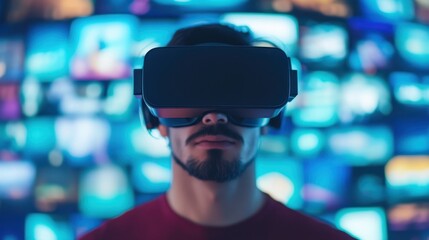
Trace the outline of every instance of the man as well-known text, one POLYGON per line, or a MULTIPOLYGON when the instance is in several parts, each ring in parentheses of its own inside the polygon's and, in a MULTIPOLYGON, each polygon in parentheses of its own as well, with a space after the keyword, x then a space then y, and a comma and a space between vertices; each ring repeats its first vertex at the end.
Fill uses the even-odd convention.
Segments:
MULTIPOLYGON (((182 126, 168 127, 164 124, 158 124, 157 119, 146 120, 146 125, 150 128, 157 127, 162 136, 168 139, 172 154, 173 177, 171 186, 166 194, 146 204, 137 207, 119 217, 109 221, 82 238, 82 240, 101 239, 155 239, 159 240, 172 239, 182 240, 197 239, 247 239, 318 240, 347 240, 353 238, 342 232, 293 210, 274 200, 268 195, 260 191, 256 186, 255 161, 260 138, 266 131, 267 126, 252 127, 236 119, 228 113, 214 110, 205 112, 193 123, 182 126)), ((209 24, 181 29, 175 33, 168 46, 182 46, 210 44, 252 46, 251 35, 247 32, 239 31, 232 27, 218 24, 209 24)), ((223 98, 222 92, 217 97, 223 98)))

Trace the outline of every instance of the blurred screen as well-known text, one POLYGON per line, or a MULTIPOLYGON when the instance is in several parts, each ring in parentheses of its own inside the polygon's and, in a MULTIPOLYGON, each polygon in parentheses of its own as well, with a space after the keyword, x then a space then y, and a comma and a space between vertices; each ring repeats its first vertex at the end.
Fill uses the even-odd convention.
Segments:
POLYGON ((53 167, 43 167, 45 168, 40 168, 38 174, 35 186, 35 195, 36 207, 41 211, 45 212, 49 212, 68 209, 72 206, 76 205, 77 201, 77 173, 69 168, 61 167, 63 168, 53 167))
POLYGON ((397 156, 393 158, 386 164, 385 171, 387 183, 388 196, 389 196, 388 200, 395 203, 396 202, 418 200, 427 200, 427 196, 429 195, 429 174, 427 174, 429 170, 429 156, 397 156))
POLYGON ((408 107, 422 107, 424 108, 429 106, 429 75, 421 77, 414 73, 410 72, 393 72, 390 76, 389 80, 391 85, 393 89, 393 96, 395 97, 396 101, 408 107))
POLYGON ((312 159, 304 163, 304 182, 303 192, 304 204, 308 212, 315 214, 319 214, 338 209, 347 203, 346 195, 347 187, 350 183, 350 167, 343 163, 328 159, 312 159))
POLYGON ((22 199, 28 197, 32 192, 32 188, 35 180, 36 174, 36 169, 33 163, 26 161, 5 161, 0 159, 0 199, 15 199, 13 200, 22 199))
POLYGON ((289 152, 288 146, 289 144, 289 139, 285 136, 283 136, 279 134, 279 135, 262 136, 261 138, 259 150, 259 154, 263 156, 268 156, 275 157, 273 156, 282 157, 288 156, 289 152))
POLYGON ((103 14, 124 13, 132 13, 136 15, 141 15, 145 14, 149 12, 151 7, 149 0, 95 0, 95 12, 99 14, 103 14))
POLYGON ((36 0, 14 0, 9 2, 9 7, 7 16, 7 20, 13 22, 28 20, 39 20, 43 19, 56 20, 71 18, 75 17, 86 16, 93 13, 93 0, 42 0, 44 1, 36 0))
POLYGON ((9 120, 15 120, 20 118, 21 116, 21 111, 19 93, 19 85, 15 84, 10 84, 0 83, 0 121, 9 120))
POLYGON ((110 136, 110 127, 108 123, 102 119, 83 117, 78 117, 76 118, 58 118, 55 123, 55 130, 57 142, 57 149, 63 152, 70 165, 84 166, 96 162, 101 163, 105 161, 107 142, 110 136))
POLYGON ((135 161, 132 173, 132 180, 133 184, 139 192, 146 193, 161 193, 167 191, 170 185, 172 178, 171 159, 167 157, 168 158, 148 158, 142 159, 135 161))
POLYGON ((386 216, 385 211, 381 208, 377 208, 346 208, 339 211, 336 215, 336 225, 358 239, 373 240, 387 240, 387 229, 386 216))
POLYGON ((410 203, 405 203, 403 204, 399 204, 394 206, 390 208, 388 213, 388 217, 390 224, 392 230, 397 231, 402 231, 410 229, 413 230, 427 230, 427 226, 429 226, 429 205, 424 203, 420 204, 410 203))
POLYGON ((205 1, 197 0, 178 1, 174 0, 154 0, 154 2, 158 4, 163 5, 170 7, 180 7, 184 9, 191 10, 206 10, 223 9, 227 9, 237 7, 247 2, 249 0, 203 0, 205 1))
POLYGON ((429 2, 426 0, 416 0, 414 1, 415 7, 415 12, 417 19, 423 23, 429 24, 429 2))
POLYGON ((305 76, 302 83, 300 95, 295 104, 296 108, 292 113, 292 120, 295 125, 305 127, 325 127, 332 126, 338 122, 338 112, 339 98, 338 93, 340 90, 340 83, 338 77, 333 73, 325 71, 314 71, 305 76))
POLYGON ((340 157, 345 162, 351 165, 362 166, 362 165, 383 164, 393 155, 393 136, 391 130, 385 126, 375 126, 361 127, 355 126, 357 127, 351 127, 332 129, 331 130, 328 135, 328 151, 335 156, 340 157))
POLYGON ((303 62, 317 69, 320 69, 324 67, 333 68, 342 66, 342 63, 345 59, 348 53, 348 43, 349 41, 346 29, 342 25, 334 23, 322 23, 310 22, 301 26, 300 33, 301 33, 299 46, 300 52, 300 56, 303 62))
MULTIPOLYGON (((342 17, 346 17, 351 14, 353 10, 350 5, 349 1, 345 0, 326 0, 322 1, 318 0, 308 0, 304 1, 294 0, 271 0, 271 7, 275 10, 281 12, 289 12, 297 9, 306 11, 310 11, 313 16, 314 13, 319 13, 328 16, 342 17)), ((262 7, 267 7, 265 1, 261 2, 262 7)))
POLYGON ((178 27, 178 24, 176 20, 146 20, 140 24, 137 36, 137 39, 133 47, 132 55, 134 58, 133 63, 135 68, 143 68, 143 58, 147 52, 154 48, 159 47, 166 46, 171 37, 175 31, 178 27))
POLYGON ((425 70, 429 69, 429 44, 427 44, 429 41, 429 26, 412 23, 400 23, 397 27, 395 34, 395 42, 398 52, 400 56, 405 62, 407 64, 417 69, 425 70))
POLYGON ((397 21, 400 20, 411 20, 414 16, 414 6, 413 1, 405 0, 360 0, 361 10, 366 17, 375 19, 380 18, 397 21))
POLYGON ((5 240, 9 239, 12 240, 21 239, 25 239, 25 216, 21 215, 8 216, 6 215, 0 215, 0 239, 5 240))
POLYGON ((130 185, 125 170, 119 167, 114 165, 106 164, 95 168, 86 170, 81 176, 79 186, 79 208, 82 213, 90 217, 105 218, 113 218, 130 209, 134 203, 134 195, 130 185))
POLYGON ((321 130, 313 128, 312 129, 308 128, 296 128, 291 134, 291 149, 295 155, 304 158, 316 156, 322 152, 326 145, 326 136, 321 130))
POLYGON ((257 187, 262 191, 268 194, 276 200, 292 208, 299 208, 302 206, 303 202, 301 194, 301 190, 303 186, 303 178, 302 167, 295 160, 279 158, 264 158, 257 159, 256 164, 257 187))
POLYGON ((0 158, 4 158, 6 160, 16 160, 20 158, 16 154, 25 146, 26 130, 24 124, 21 122, 10 121, 5 123, 0 122, 0 158))
POLYGON ((410 116, 394 121, 393 126, 394 135, 396 140, 395 145, 396 153, 404 155, 419 155, 417 154, 426 155, 429 153, 429 124, 428 126, 429 117, 423 117, 419 118, 415 116, 410 116))
POLYGON ((27 45, 25 63, 27 74, 42 81, 50 81, 58 77, 64 76, 68 74, 69 49, 68 44, 68 26, 64 24, 58 24, 52 23, 50 24, 41 24, 32 26, 28 32, 27 45))
POLYGON ((84 215, 78 214, 71 216, 71 224, 74 231, 75 240, 76 239, 78 239, 88 232, 97 227, 102 223, 102 220, 97 218, 93 218, 87 217, 84 215))
POLYGON ((55 148, 56 144, 55 129, 54 125, 55 125, 53 118, 47 118, 35 118, 29 119, 24 122, 25 129, 25 133, 23 151, 28 154, 32 156, 34 161, 47 162, 47 157, 50 153, 55 148))
POLYGON ((9 38, 0 38, 0 82, 8 81, 6 82, 15 81, 19 81, 23 75, 24 50, 24 46, 23 41, 19 39, 9 38))
POLYGON ((374 165, 370 166, 355 166, 351 168, 351 183, 346 194, 349 198, 347 202, 356 206, 381 205, 385 202, 387 198, 384 165, 374 165))
POLYGON ((33 213, 26 216, 25 227, 25 239, 31 240, 48 239, 55 239, 70 240, 74 239, 73 234, 71 227, 67 223, 67 219, 62 216, 57 216, 39 213, 33 213))
POLYGON ((374 74, 381 71, 393 68, 395 52, 394 42, 394 25, 387 23, 354 18, 354 19, 349 20, 350 30, 351 51, 348 60, 351 68, 358 71, 362 71, 368 74, 374 74))
POLYGON ((257 39, 268 41, 273 43, 285 51, 288 56, 294 56, 297 48, 298 38, 298 25, 297 20, 293 16, 276 14, 235 13, 229 13, 220 17, 220 21, 230 23, 239 26, 245 26, 249 27, 257 39))
POLYGON ((131 76, 131 47, 133 35, 136 31, 136 18, 130 15, 107 15, 103 16, 94 16, 85 18, 75 19, 72 23, 70 33, 72 44, 71 74, 75 79, 84 80, 92 79, 105 80, 120 78, 127 78, 131 76))
POLYGON ((362 122, 379 119, 389 114, 392 110, 390 93, 388 85, 384 79, 378 76, 373 76, 356 73, 352 74, 349 74, 344 77, 341 82, 340 97, 340 109, 338 109, 340 121, 345 123, 356 122, 362 122))

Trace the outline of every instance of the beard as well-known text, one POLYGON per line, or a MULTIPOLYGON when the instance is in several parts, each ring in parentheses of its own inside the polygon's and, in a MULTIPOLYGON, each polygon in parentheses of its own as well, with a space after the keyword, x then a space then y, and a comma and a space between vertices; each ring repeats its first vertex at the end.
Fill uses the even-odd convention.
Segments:
POLYGON ((243 164, 238 158, 231 161, 226 160, 222 158, 223 152, 219 149, 211 149, 207 151, 207 158, 202 161, 196 160, 198 159, 191 158, 185 163, 180 159, 173 153, 173 157, 174 161, 186 171, 190 175, 198 179, 205 181, 213 181, 221 183, 233 180, 239 177, 247 168, 254 160, 257 157, 252 157, 247 163, 243 164))

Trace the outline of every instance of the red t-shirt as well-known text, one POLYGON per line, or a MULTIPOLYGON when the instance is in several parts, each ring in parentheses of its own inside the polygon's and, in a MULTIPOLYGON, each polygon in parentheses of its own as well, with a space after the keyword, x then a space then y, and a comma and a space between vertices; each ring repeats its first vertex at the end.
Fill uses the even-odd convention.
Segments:
POLYGON ((148 203, 137 207, 127 212, 121 216, 103 223, 101 226, 85 235, 79 240, 111 240, 115 239, 138 240, 191 240, 195 239, 202 240, 239 240, 243 239, 250 240, 254 239, 273 240, 353 240, 354 238, 328 225, 284 206, 267 195, 267 199, 261 210, 251 217, 241 222, 225 227, 215 227, 198 225, 176 214, 170 207, 165 194, 148 203))

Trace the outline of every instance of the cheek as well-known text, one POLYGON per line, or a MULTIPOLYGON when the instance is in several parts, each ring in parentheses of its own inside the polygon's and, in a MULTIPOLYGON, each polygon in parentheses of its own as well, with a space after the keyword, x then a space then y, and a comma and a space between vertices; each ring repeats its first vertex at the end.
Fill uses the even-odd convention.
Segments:
POLYGON ((243 135, 245 142, 242 153, 245 160, 252 157, 255 156, 256 152, 258 151, 260 139, 260 131, 253 131, 246 134, 243 134, 243 135))
POLYGON ((169 143, 171 150, 177 157, 182 158, 186 148, 185 149, 185 144, 186 138, 184 137, 189 135, 188 134, 184 129, 176 128, 178 129, 170 128, 169 135, 168 133, 169 143))

